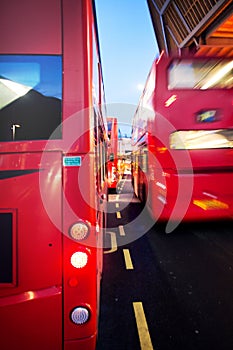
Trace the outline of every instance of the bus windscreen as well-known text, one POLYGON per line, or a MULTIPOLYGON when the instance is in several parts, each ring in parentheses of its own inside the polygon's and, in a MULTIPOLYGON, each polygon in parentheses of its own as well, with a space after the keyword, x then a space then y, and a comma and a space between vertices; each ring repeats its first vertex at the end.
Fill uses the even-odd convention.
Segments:
POLYGON ((229 89, 233 87, 233 60, 229 60, 220 58, 222 59, 200 59, 196 60, 188 59, 175 59, 171 64, 168 69, 168 90, 181 89, 199 89, 203 90, 210 89, 229 89))

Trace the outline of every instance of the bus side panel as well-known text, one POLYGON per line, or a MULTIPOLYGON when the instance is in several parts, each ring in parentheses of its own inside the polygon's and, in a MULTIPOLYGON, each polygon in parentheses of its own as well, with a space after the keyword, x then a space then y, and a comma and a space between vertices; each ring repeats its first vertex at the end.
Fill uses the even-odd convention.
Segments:
POLYGON ((36 0, 32 1, 24 0, 19 1, 5 0, 1 0, 0 24, 1 40, 0 50, 2 53, 13 54, 61 54, 61 0, 36 0))
POLYGON ((61 227, 61 152, 52 152, 47 155, 47 161, 41 165, 41 152, 36 153, 1 154, 0 189, 1 244, 5 244, 6 255, 1 248, 0 253, 1 266, 0 271, 0 322, 1 326, 0 349, 12 349, 16 348, 25 349, 62 349, 62 263, 61 259, 62 245, 62 239, 60 231, 57 226, 61 227), (12 213, 12 224, 6 224, 2 217, 7 214, 12 213), (3 271, 9 269, 8 280, 4 279, 3 271), (2 239, 7 229, 8 240, 12 236, 11 242, 2 239), (56 202, 56 214, 47 212, 53 207, 56 202), (47 197, 48 204, 43 201, 41 195, 47 197), (54 218, 56 222, 56 226, 52 223, 54 218))
POLYGON ((78 341, 71 341, 65 342, 64 350, 84 350, 95 349, 96 347, 96 335, 86 339, 82 339, 78 341))
POLYGON ((29 291, 23 294, 23 298, 27 294, 29 299, 24 302, 21 302, 17 304, 6 306, 0 306, 1 339, 0 344, 2 350, 19 349, 48 350, 53 349, 60 350, 62 349, 61 304, 61 293, 57 293, 51 297, 44 297, 32 300, 30 300, 30 296, 35 292, 29 291))

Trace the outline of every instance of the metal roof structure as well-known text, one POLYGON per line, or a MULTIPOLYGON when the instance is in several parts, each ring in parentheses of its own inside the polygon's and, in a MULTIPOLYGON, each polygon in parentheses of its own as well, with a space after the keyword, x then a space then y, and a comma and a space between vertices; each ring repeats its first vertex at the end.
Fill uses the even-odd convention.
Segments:
POLYGON ((148 5, 156 38, 160 52, 163 50, 168 54, 178 51, 180 53, 184 51, 192 52, 196 55, 209 55, 213 54, 222 55, 233 55, 233 0, 147 0, 148 5))

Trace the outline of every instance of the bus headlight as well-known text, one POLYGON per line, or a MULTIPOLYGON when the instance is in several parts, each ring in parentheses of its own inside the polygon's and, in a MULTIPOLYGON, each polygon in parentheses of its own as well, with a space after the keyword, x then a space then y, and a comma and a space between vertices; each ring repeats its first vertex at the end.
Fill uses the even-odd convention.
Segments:
POLYGON ((210 149, 214 149, 233 148, 233 129, 209 129, 203 130, 197 129, 199 130, 184 130, 173 132, 170 136, 170 149, 181 150, 189 149, 187 150, 210 149))
POLYGON ((77 241, 81 241, 87 238, 89 234, 90 230, 89 225, 86 223, 82 221, 81 221, 74 224, 70 227, 69 232, 70 237, 77 241))
POLYGON ((74 308, 71 313, 70 317, 71 317, 72 322, 78 325, 82 325, 88 321, 90 317, 90 313, 88 309, 85 307, 79 306, 75 308, 74 308))
POLYGON ((73 253, 70 259, 72 266, 78 269, 84 268, 87 265, 88 261, 88 254, 86 252, 82 251, 78 251, 78 252, 73 253))

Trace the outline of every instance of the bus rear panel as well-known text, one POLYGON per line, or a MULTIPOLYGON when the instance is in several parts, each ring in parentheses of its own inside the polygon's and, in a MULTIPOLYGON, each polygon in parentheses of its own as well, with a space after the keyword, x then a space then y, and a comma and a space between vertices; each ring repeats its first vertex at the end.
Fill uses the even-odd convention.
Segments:
POLYGON ((100 283, 102 264, 102 231, 104 223, 104 202, 99 200, 106 195, 107 187, 105 169, 105 160, 107 136, 105 128, 106 122, 103 110, 99 108, 104 101, 102 76, 94 2, 90 0, 71 0, 5 1, 1 1, 0 25, 1 34, 0 57, 0 315, 1 331, 0 348, 4 350, 17 348, 38 350, 45 349, 86 350, 95 349, 98 323, 100 283))
POLYGON ((107 164, 108 178, 108 190, 109 194, 111 192, 116 193, 117 185, 119 180, 118 159, 118 123, 117 118, 113 117, 107 117, 108 135, 109 142, 108 149, 108 160, 107 164))

